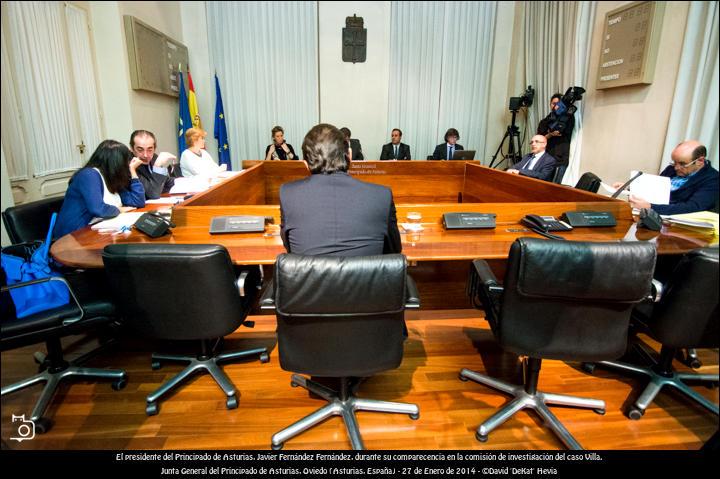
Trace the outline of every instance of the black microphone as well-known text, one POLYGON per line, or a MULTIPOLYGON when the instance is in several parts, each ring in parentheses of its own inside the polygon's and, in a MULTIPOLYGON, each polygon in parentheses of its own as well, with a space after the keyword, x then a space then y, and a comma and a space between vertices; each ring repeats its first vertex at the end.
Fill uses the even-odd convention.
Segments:
POLYGON ((618 197, 622 191, 626 189, 633 181, 643 174, 643 173, 644 172, 640 171, 638 173, 626 182, 619 188, 615 191, 615 193, 610 197, 614 199, 618 197))

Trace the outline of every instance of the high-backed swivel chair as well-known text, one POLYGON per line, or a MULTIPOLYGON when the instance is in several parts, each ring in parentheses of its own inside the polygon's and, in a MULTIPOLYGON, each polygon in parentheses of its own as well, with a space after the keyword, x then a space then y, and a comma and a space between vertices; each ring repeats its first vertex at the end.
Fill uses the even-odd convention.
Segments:
POLYGON ((2 218, 4 223, 10 240, 12 244, 23 243, 38 240, 44 240, 47 234, 52 214, 60 211, 65 197, 55 197, 9 207, 2 214, 2 218))
POLYGON ((577 189, 588 191, 593 193, 597 193, 601 185, 601 179, 596 175, 590 172, 585 172, 579 179, 575 187, 577 189))
MULTIPOLYGON (((649 377, 649 382, 634 404, 627 411, 628 417, 635 420, 640 419, 649 405, 665 385, 673 387, 717 415, 719 406, 687 386, 684 381, 697 381, 717 384, 719 379, 717 374, 678 373, 671 364, 680 348, 717 348, 720 344, 720 333, 718 307, 719 287, 718 248, 704 248, 690 252, 680 261, 647 317, 638 313, 638 321, 645 326, 643 331, 662 344, 660 356, 657 360, 640 346, 637 350, 648 360, 649 366, 637 365, 614 361, 603 361, 598 364, 622 371, 649 377)), ((585 365, 587 372, 594 371, 592 365, 585 365)))
MULTIPOLYGON (((81 334, 103 327, 117 320, 117 313, 113 304, 106 301, 80 302, 64 278, 54 277, 6 286, 4 270, 2 272, 2 308, 3 316, 0 322, 0 350, 4 351, 42 342, 46 343, 47 353, 42 358, 39 370, 38 374, 2 388, 1 395, 5 395, 39 383, 46 383, 29 417, 34 422, 36 432, 45 433, 52 427, 53 421, 44 415, 60 383, 68 378, 91 379, 108 379, 113 381, 112 386, 116 391, 126 386, 126 376, 125 371, 84 367, 81 365, 95 353, 95 350, 70 362, 64 359, 61 338, 72 335, 81 334), (26 287, 30 284, 47 281, 64 282, 71 292, 71 300, 68 305, 41 312, 18 319, 8 293, 12 289, 26 287)), ((19 254, 11 250, 22 245, 14 245, 2 250, 10 254, 19 254)))
POLYGON ((353 449, 364 449, 355 415, 357 410, 408 414, 413 420, 419 417, 418 405, 358 398, 353 394, 361 378, 399 367, 403 354, 404 309, 420 307, 415 285, 406 274, 406 260, 402 254, 359 257, 310 256, 282 254, 276 260, 272 289, 268 288, 261 302, 262 309, 275 309, 278 323, 278 343, 281 367, 285 370, 321 377, 340 378, 340 390, 336 391, 296 374, 292 375, 291 385, 305 388, 326 400, 329 404, 272 436, 272 449, 280 449, 286 441, 333 415, 340 415, 344 420, 353 449))
POLYGON ((146 414, 153 415, 158 414, 158 400, 196 372, 204 371, 210 374, 227 396, 226 405, 229 410, 238 406, 236 388, 217 363, 255 356, 259 356, 262 363, 269 360, 266 347, 243 351, 220 353, 215 350, 221 339, 242 325, 251 308, 257 293, 258 269, 244 271, 236 282, 230 257, 226 249, 219 245, 147 244, 114 244, 106 246, 103 252, 103 261, 113 295, 127 325, 148 337, 166 340, 195 340, 199 344, 196 356, 152 354, 152 369, 159 369, 162 361, 190 362, 184 370, 147 397, 146 414))
POLYGON ((513 400, 479 426, 475 437, 483 443, 490 433, 521 409, 533 409, 569 449, 581 449, 580 445, 547 406, 560 405, 591 409, 600 414, 605 412, 605 401, 537 391, 537 386, 542 359, 586 361, 590 358, 619 358, 626 349, 628 326, 633 306, 649 295, 656 254, 653 244, 640 242, 626 243, 593 243, 521 238, 513 243, 510 251, 504 287, 500 286, 486 262, 480 259, 473 262, 469 284, 469 293, 482 304, 494 335, 505 349, 524 357, 525 383, 518 386, 466 369, 460 372, 460 380, 472 380, 514 396, 513 400))

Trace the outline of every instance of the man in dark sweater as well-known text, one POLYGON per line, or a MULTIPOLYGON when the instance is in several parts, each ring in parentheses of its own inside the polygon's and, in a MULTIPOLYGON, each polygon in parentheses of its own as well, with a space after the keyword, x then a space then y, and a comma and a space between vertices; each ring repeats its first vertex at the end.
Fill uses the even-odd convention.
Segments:
POLYGON ((146 199, 157 199, 164 193, 168 193, 173 186, 175 177, 181 176, 180 169, 177 165, 177 158, 172 154, 164 152, 155 155, 156 141, 155 135, 152 132, 144 130, 136 130, 131 135, 130 144, 130 148, 136 158, 140 159, 143 164, 137 168, 138 177, 145 190, 146 199))
POLYGON ((666 167, 660 175, 671 178, 671 185, 670 204, 666 205, 651 204, 642 198, 630 196, 630 203, 636 209, 650 208, 663 215, 669 215, 711 210, 717 207, 719 187, 718 171, 713 168, 707 159, 707 148, 695 140, 690 140, 681 143, 672 151, 671 156, 673 164, 666 167))

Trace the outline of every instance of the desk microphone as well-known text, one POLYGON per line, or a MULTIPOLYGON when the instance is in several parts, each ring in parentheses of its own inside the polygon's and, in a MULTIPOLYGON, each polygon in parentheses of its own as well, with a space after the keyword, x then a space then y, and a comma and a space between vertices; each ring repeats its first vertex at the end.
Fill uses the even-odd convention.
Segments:
POLYGON ((623 191, 636 179, 644 173, 640 170, 638 173, 626 182, 619 188, 615 191, 615 193, 610 197, 614 199, 618 197, 622 191, 623 191))

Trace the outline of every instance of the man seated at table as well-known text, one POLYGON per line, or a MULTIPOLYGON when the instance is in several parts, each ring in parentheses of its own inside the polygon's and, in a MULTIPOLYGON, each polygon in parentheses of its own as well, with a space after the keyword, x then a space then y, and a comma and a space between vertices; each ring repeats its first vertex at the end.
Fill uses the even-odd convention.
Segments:
POLYGON ((402 132, 400 129, 396 128, 391 131, 391 142, 387 144, 383 145, 380 160, 411 160, 410 147, 406 144, 401 142, 402 132))
POLYGON ((284 184, 280 187, 281 237, 288 253, 313 255, 359 256, 401 252, 402 247, 397 223, 396 212, 391 190, 384 186, 368 183, 352 178, 347 172, 349 165, 344 134, 330 124, 319 124, 311 129, 306 135, 302 145, 303 156, 312 174, 307 178, 284 184))
POLYGON ((177 158, 168 152, 155 153, 156 145, 156 137, 152 132, 145 130, 136 130, 131 134, 130 143, 131 152, 143 163, 136 169, 138 177, 144 188, 146 199, 157 199, 164 193, 168 193, 174 184, 174 177, 181 176, 177 162, 177 158))
POLYGON ((665 215, 688 213, 715 209, 718 203, 719 181, 718 171, 712 167, 706 157, 707 151, 706 147, 695 140, 689 140, 679 144, 671 153, 672 164, 666 167, 659 175, 671 178, 671 185, 670 204, 666 205, 652 204, 640 197, 630 195, 630 204, 636 209, 651 208, 660 214, 665 215))
POLYGON ((556 160, 550 154, 545 151, 547 140, 544 135, 534 135, 530 142, 531 152, 517 163, 507 170, 508 173, 517 174, 547 181, 551 181, 556 165, 556 160))

